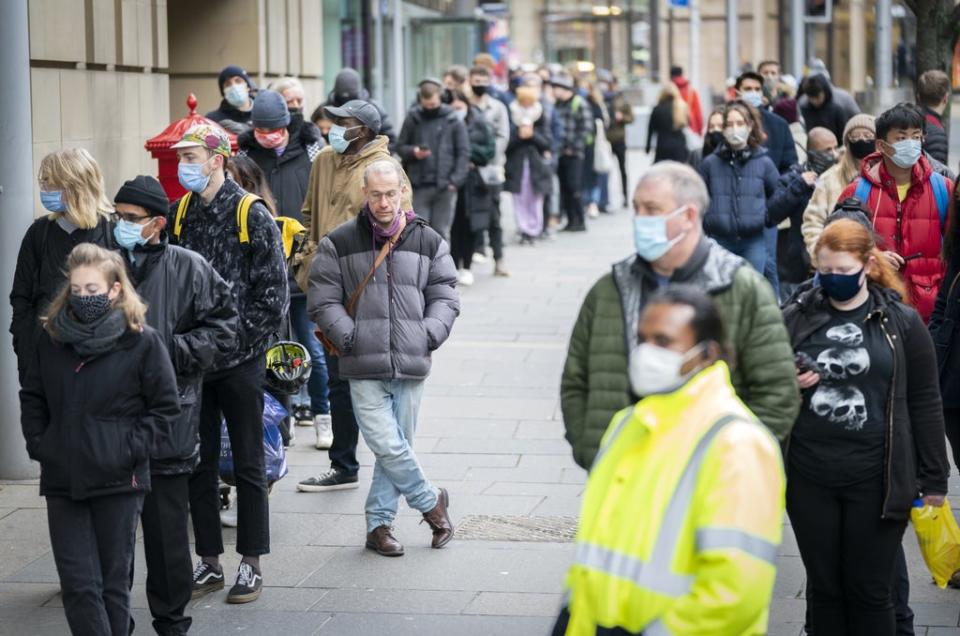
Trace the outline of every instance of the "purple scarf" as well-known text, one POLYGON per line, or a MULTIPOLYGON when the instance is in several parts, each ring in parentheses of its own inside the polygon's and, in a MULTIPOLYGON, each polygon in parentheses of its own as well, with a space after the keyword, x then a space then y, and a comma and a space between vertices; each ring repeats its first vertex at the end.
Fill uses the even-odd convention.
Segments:
MULTIPOLYGON (((372 228, 375 243, 384 243, 394 237, 400 229, 401 223, 401 215, 397 214, 393 222, 389 228, 385 229, 380 226, 368 205, 364 205, 364 210, 368 217, 372 228)), ((403 217, 408 225, 416 217, 415 212, 411 210, 403 213, 403 217)))

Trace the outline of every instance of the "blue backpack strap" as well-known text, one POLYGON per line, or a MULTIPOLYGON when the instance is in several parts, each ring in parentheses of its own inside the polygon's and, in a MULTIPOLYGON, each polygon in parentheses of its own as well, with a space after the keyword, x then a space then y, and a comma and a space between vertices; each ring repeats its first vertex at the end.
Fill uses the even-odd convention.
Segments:
POLYGON ((940 220, 941 231, 944 229, 947 218, 949 203, 949 197, 945 179, 943 175, 937 172, 931 172, 929 179, 933 192, 940 220))
POLYGON ((865 179, 862 176, 857 178, 857 183, 854 195, 863 205, 865 207, 869 207, 869 198, 872 191, 872 184, 869 180, 865 179))

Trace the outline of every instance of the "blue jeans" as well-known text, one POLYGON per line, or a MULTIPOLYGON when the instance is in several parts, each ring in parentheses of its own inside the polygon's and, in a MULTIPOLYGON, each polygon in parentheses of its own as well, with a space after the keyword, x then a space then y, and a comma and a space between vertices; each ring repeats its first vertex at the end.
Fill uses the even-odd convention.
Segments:
POLYGON ((405 497, 409 506, 425 514, 437 505, 437 492, 425 477, 414 452, 412 446, 424 384, 423 380, 358 380, 350 379, 350 388, 354 411, 361 432, 368 446, 376 457, 371 487, 365 506, 367 531, 371 532, 379 526, 391 525, 396 516, 401 494, 405 497))
POLYGON ((290 312, 292 325, 297 342, 306 347, 311 359, 312 368, 308 386, 311 410, 315 414, 330 414, 330 409, 327 366, 323 348, 314 333, 316 327, 308 315, 306 307, 306 297, 298 295, 290 298, 290 312))
POLYGON ((597 183, 595 184, 591 198, 592 202, 597 203, 599 210, 606 210, 609 206, 609 173, 598 173, 597 183))
POLYGON ((775 296, 779 303, 779 282, 777 258, 778 234, 777 226, 764 229, 764 235, 766 247, 766 259, 764 264, 763 273, 772 286, 775 296))

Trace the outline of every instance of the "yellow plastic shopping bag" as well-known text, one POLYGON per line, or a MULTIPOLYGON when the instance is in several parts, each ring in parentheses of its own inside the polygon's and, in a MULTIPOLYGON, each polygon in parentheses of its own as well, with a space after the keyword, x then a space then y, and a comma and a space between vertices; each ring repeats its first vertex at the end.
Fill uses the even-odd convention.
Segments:
POLYGON ((922 499, 917 499, 911 511, 911 518, 923 558, 937 585, 943 590, 954 573, 960 568, 960 530, 954 518, 949 502, 945 499, 944 504, 939 507, 924 505, 922 499))

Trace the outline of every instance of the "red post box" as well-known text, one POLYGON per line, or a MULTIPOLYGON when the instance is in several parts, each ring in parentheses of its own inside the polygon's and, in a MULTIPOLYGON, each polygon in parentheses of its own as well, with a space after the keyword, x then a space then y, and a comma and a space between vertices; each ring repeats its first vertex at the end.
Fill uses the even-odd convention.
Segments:
MULTIPOLYGON (((186 103, 189 109, 189 115, 172 123, 158 135, 146 141, 145 148, 159 163, 158 178, 168 197, 171 202, 180 198, 186 191, 179 182, 177 171, 178 161, 176 151, 172 149, 172 145, 180 141, 184 133, 196 124, 206 124, 222 128, 215 122, 205 117, 198 115, 196 111, 197 101, 195 95, 191 93, 187 97, 186 103)), ((232 152, 237 152, 237 141, 235 135, 223 129, 230 139, 232 152)))

